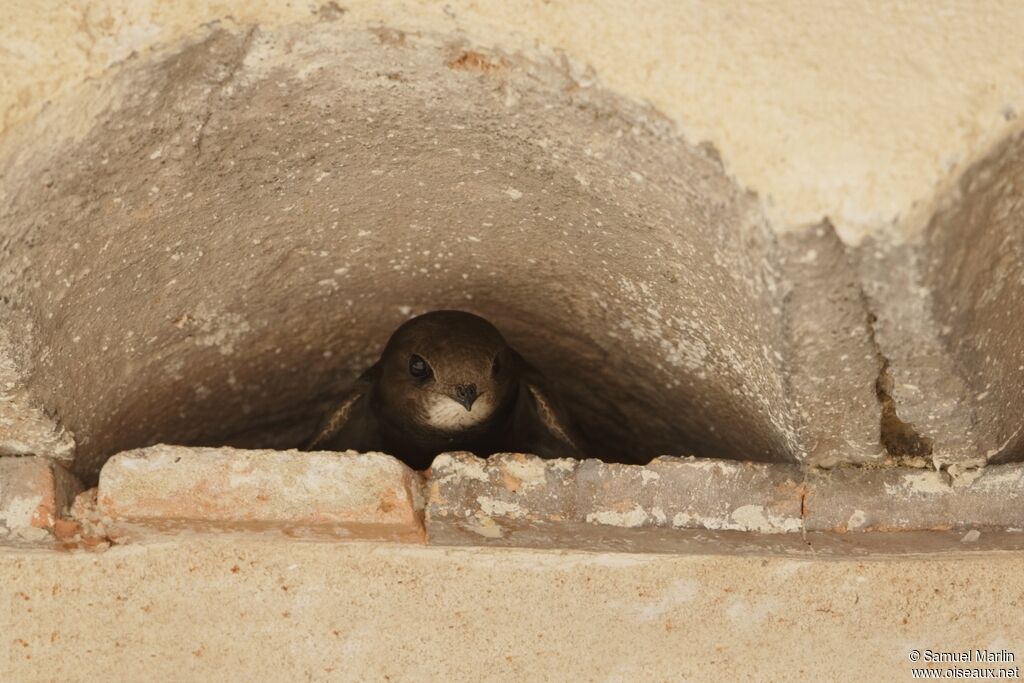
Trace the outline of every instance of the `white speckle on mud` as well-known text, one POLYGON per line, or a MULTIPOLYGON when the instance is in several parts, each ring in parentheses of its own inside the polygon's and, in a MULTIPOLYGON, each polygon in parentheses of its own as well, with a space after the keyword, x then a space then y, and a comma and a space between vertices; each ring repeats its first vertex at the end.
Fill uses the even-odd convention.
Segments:
POLYGON ((748 531, 756 531, 764 533, 783 533, 799 531, 802 527, 801 519, 794 517, 783 517, 772 514, 766 510, 764 506, 756 505, 745 505, 733 511, 731 518, 738 525, 736 529, 748 531))
POLYGON ((518 518, 524 516, 524 512, 518 503, 502 501, 490 497, 482 496, 478 496, 477 501, 482 511, 489 516, 506 516, 514 518, 518 518))
POLYGON ((983 475, 983 468, 962 468, 956 465, 952 465, 946 470, 952 479, 952 486, 957 489, 969 487, 983 475))
POLYGON ((42 496, 34 496, 30 497, 18 496, 11 498, 0 512, 0 519, 5 520, 5 526, 14 529, 25 527, 30 527, 33 519, 43 502, 42 496))
POLYGON ((524 489, 528 489, 545 485, 546 483, 546 469, 544 461, 532 458, 527 460, 511 459, 502 463, 502 467, 510 474, 521 482, 524 489))
POLYGON ((728 517, 716 516, 704 516, 687 512, 680 512, 673 517, 672 524, 674 528, 703 528, 713 530, 729 530, 766 533, 792 533, 802 530, 802 521, 797 517, 788 517, 772 514, 761 505, 745 505, 734 510, 728 517))
POLYGON ((460 477, 488 483, 489 479, 482 460, 476 458, 470 459, 460 459, 448 454, 440 454, 433 462, 432 469, 435 474, 444 471, 445 477, 460 477))
POLYGON ((495 539, 503 537, 503 533, 501 529, 492 518, 485 516, 478 516, 466 524, 466 528, 479 535, 488 538, 495 539))
POLYGON ((659 480, 662 477, 658 473, 645 468, 641 470, 641 474, 642 484, 645 485, 651 482, 659 480))
POLYGON ((858 509, 852 513, 847 522, 847 529, 858 529, 864 526, 866 522, 866 516, 864 511, 858 509))
POLYGON ((518 200, 523 196, 523 192, 511 187, 509 187, 503 192, 508 196, 514 200, 518 200))
POLYGON ((407 305, 398 306, 398 310, 401 315, 406 316, 410 315, 412 311, 412 307, 407 305))
POLYGON ((587 523, 596 523, 611 526, 630 528, 638 527, 648 520, 649 515, 639 504, 635 504, 634 508, 627 512, 621 512, 609 510, 589 513, 586 518, 587 523))
POLYGON ((672 526, 675 528, 686 528, 696 526, 703 526, 700 522, 699 516, 686 512, 679 512, 672 518, 672 526))
MULTIPOLYGON (((709 349, 705 341, 697 336, 701 331, 688 321, 676 318, 664 320, 656 308, 649 306, 633 318, 623 318, 619 323, 619 328, 628 333, 637 341, 656 346, 660 351, 666 363, 676 368, 683 368, 693 371, 702 369, 709 355, 709 349)), ((636 282, 624 277, 619 279, 621 287, 633 298, 646 301, 651 297, 651 286, 644 282, 636 282)))
POLYGON ((44 541, 50 538, 49 530, 41 528, 29 526, 25 527, 21 527, 15 530, 15 537, 22 541, 37 543, 44 541))
POLYGON ((685 461, 687 467, 707 471, 716 470, 723 474, 733 474, 737 472, 740 466, 736 462, 713 459, 701 458, 693 458, 685 461))
POLYGON ((210 314, 197 309, 194 318, 198 323, 198 333, 195 337, 195 343, 201 346, 216 346, 223 355, 230 355, 234 353, 236 343, 244 336, 251 331, 251 326, 242 316, 236 313, 210 314))
POLYGON ((799 263, 807 264, 815 262, 817 260, 818 252, 814 249, 808 249, 798 260, 799 263))
POLYGON ((565 472, 572 472, 580 462, 575 460, 567 458, 560 458, 558 459, 550 460, 546 461, 546 466, 553 469, 565 472))
POLYGON ((983 470, 981 474, 972 485, 980 490, 988 492, 1000 492, 1007 493, 1011 490, 1023 488, 1024 484, 1024 468, 1014 465, 1004 468, 1000 467, 983 470))
POLYGON ((895 496, 911 494, 927 495, 949 493, 951 488, 944 479, 944 475, 938 472, 927 471, 918 473, 906 474, 902 476, 900 485, 885 484, 886 494, 895 496))

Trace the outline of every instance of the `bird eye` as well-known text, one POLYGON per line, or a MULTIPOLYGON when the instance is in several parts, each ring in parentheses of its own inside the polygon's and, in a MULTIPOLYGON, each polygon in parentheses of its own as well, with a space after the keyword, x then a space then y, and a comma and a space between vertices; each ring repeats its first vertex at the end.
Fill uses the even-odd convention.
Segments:
POLYGON ((431 374, 431 369, 425 360, 421 357, 415 354, 410 357, 409 364, 409 372, 414 378, 423 379, 429 377, 431 374))
POLYGON ((492 375, 496 376, 500 373, 501 367, 500 356, 496 355, 493 360, 492 365, 492 375))

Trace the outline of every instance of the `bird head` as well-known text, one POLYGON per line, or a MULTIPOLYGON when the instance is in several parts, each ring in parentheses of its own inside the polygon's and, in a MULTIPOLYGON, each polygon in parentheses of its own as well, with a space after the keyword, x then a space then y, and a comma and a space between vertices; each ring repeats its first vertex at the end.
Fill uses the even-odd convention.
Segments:
POLYGON ((515 356, 498 330, 483 318, 466 312, 445 310, 431 312, 409 320, 398 328, 389 340, 381 359, 381 377, 378 387, 382 400, 430 427, 444 431, 458 431, 481 424, 514 398, 518 383, 515 356))

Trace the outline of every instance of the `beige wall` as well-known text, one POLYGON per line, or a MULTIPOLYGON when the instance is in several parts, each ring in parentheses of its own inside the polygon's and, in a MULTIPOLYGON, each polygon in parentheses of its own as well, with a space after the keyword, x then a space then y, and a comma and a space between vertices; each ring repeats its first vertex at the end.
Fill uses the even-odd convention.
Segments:
POLYGON ((1019 604, 1024 600, 1020 555, 878 561, 805 561, 782 558, 563 553, 507 549, 451 549, 365 543, 329 544, 224 537, 118 547, 99 554, 12 553, 0 547, 0 583, 16 589, 0 611, 0 666, 9 681, 60 680, 451 681, 910 681, 910 650, 1008 649, 1024 655, 1019 604))
MULTIPOLYGON (((278 680, 367 679, 643 680, 647 679, 864 680, 909 679, 911 649, 1008 648, 1024 656, 1019 606, 1024 599, 1020 552, 834 560, 774 556, 652 555, 356 543, 307 543, 284 538, 211 535, 135 542, 100 552, 65 552, 12 540, 0 549, 0 680, 137 680, 143 677, 278 680)), ((907 235, 930 214, 932 196, 1024 118, 1024 50, 1019 45, 1024 3, 991 1, 972 13, 966 3, 902 5, 863 2, 647 3, 642 13, 635 3, 376 2, 340 0, 343 22, 462 33, 471 41, 512 51, 563 51, 575 61, 582 81, 593 64, 593 77, 670 115, 690 139, 712 141, 735 177, 761 195, 779 230, 831 216, 849 242, 879 227, 907 235)), ((174 43, 208 21, 276 25, 317 19, 318 4, 300 2, 10 1, 0 3, 0 128, 11 138, 50 101, 63 98, 134 52, 174 43)), ((95 93, 82 106, 97 106, 95 93)))
MULTIPOLYGON (((1019 47, 1024 5, 1013 0, 989 0, 984 6, 954 1, 907 3, 800 0, 739 3, 684 3, 667 0, 639 4, 612 0, 596 2, 408 2, 345 0, 343 22, 463 31, 468 40, 513 50, 560 49, 582 65, 593 65, 597 77, 616 90, 648 100, 675 119, 689 138, 713 142, 738 180, 760 193, 780 229, 830 217, 849 242, 875 228, 914 231, 929 216, 935 190, 1024 119, 1024 52, 1019 47)), ((14 0, 0 4, 0 126, 7 128, 33 115, 48 99, 56 98, 136 51, 175 41, 203 23, 218 20, 272 25, 313 19, 320 3, 275 1, 161 2, 154 0, 14 0)))

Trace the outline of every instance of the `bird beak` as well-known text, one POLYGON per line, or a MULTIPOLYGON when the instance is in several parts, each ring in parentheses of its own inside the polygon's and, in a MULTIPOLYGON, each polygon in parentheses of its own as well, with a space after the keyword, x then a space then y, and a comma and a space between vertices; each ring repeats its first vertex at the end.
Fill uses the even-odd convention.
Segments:
POLYGON ((479 395, 475 384, 457 384, 455 388, 454 392, 451 398, 464 407, 466 411, 470 411, 473 404, 479 395))

